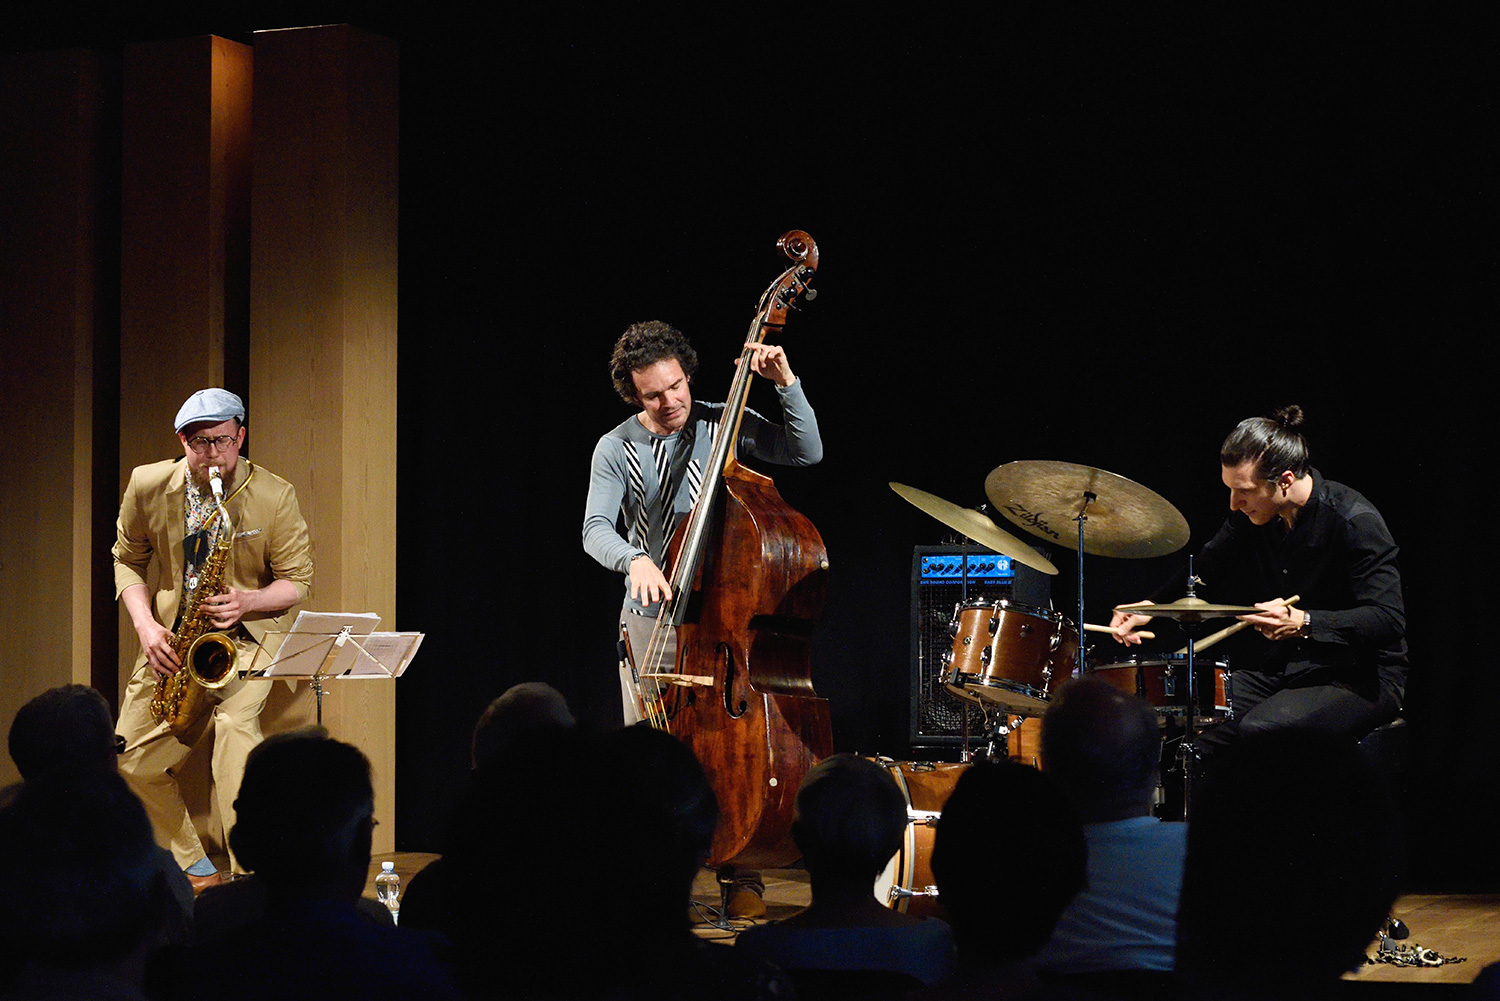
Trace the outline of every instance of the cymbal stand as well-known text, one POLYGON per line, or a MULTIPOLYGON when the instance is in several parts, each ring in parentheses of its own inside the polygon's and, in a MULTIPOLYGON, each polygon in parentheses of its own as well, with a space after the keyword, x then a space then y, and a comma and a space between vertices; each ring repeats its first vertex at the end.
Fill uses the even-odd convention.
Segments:
POLYGON ((1093 491, 1085 490, 1083 494, 1084 504, 1075 520, 1078 524, 1078 610, 1077 627, 1079 631, 1079 642, 1077 675, 1081 678, 1086 672, 1086 644, 1082 642, 1084 623, 1084 544, 1085 524, 1088 519, 1088 506, 1099 498, 1093 491))
MULTIPOLYGON (((1182 768, 1183 788, 1183 820, 1189 820, 1192 794, 1193 777, 1198 756, 1196 738, 1200 735, 1198 727, 1195 651, 1196 639, 1203 629, 1204 620, 1184 621, 1180 623, 1187 638, 1186 669, 1187 673, 1186 686, 1187 692, 1183 736, 1178 749, 1179 762, 1182 768)), ((1187 598, 1195 598, 1195 586, 1201 582, 1194 573, 1192 556, 1190 554, 1187 581, 1187 598)))

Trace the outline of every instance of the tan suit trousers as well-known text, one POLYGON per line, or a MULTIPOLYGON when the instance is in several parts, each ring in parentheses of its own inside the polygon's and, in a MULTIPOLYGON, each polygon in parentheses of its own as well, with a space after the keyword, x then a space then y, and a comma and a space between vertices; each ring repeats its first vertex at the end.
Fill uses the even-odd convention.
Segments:
MULTIPOLYGON (((141 657, 126 690, 117 730, 126 741, 119 770, 144 804, 159 844, 170 849, 178 864, 184 869, 207 855, 182 796, 175 772, 208 727, 213 729, 212 769, 214 793, 226 843, 235 818, 234 806, 248 754, 262 739, 259 716, 274 681, 237 679, 219 691, 223 698, 197 728, 178 737, 167 732, 167 724, 154 721, 149 710, 157 679, 149 664, 141 657)), ((242 871, 231 853, 233 870, 242 871)))

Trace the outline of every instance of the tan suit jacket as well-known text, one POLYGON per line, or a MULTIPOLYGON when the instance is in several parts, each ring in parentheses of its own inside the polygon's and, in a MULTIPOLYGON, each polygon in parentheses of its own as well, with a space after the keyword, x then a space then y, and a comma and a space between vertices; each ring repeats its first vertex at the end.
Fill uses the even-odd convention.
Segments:
MULTIPOLYGON (((280 614, 258 613, 245 616, 241 623, 258 644, 267 630, 288 628, 294 613, 310 594, 313 570, 311 540, 291 483, 242 458, 238 476, 255 475, 225 504, 236 534, 225 576, 228 586, 237 590, 259 589, 278 579, 290 580, 298 587, 298 603, 280 614)), ((179 458, 140 466, 133 470, 122 501, 117 526, 117 539, 113 549, 116 597, 128 586, 141 583, 149 587, 156 619, 170 629, 176 624, 183 588, 187 463, 179 458)))

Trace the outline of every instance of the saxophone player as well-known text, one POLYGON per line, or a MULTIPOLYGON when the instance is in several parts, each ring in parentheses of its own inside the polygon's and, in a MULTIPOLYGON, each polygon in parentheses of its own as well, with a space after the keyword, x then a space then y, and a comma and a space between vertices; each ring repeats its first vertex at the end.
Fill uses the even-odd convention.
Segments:
POLYGON ((248 752, 262 739, 259 716, 272 683, 232 678, 212 693, 211 709, 182 731, 155 717, 152 704, 159 686, 185 668, 173 637, 185 610, 194 605, 206 627, 226 633, 236 650, 236 669, 244 670, 266 631, 285 628, 295 607, 308 598, 313 570, 309 533, 291 484, 241 455, 247 435, 245 406, 237 394, 213 387, 196 392, 181 406, 174 423, 183 455, 133 469, 121 505, 113 554, 116 592, 137 633, 141 648, 122 702, 118 730, 124 741, 120 770, 145 805, 159 843, 170 849, 197 891, 223 880, 205 851, 186 809, 174 773, 207 727, 213 730, 212 770, 216 801, 225 833, 234 825, 233 807, 248 752), (219 500, 229 516, 227 560, 222 556, 221 593, 197 593, 198 579, 227 534, 219 500))

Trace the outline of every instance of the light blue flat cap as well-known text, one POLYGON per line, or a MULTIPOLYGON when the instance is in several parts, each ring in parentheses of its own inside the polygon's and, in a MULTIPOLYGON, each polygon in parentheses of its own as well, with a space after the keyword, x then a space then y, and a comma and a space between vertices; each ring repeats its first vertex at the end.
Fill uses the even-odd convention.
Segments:
POLYGON ((221 388, 210 388, 195 392, 182 406, 175 417, 175 430, 180 433, 184 427, 197 423, 218 424, 235 417, 243 424, 246 418, 246 408, 239 396, 221 388))

